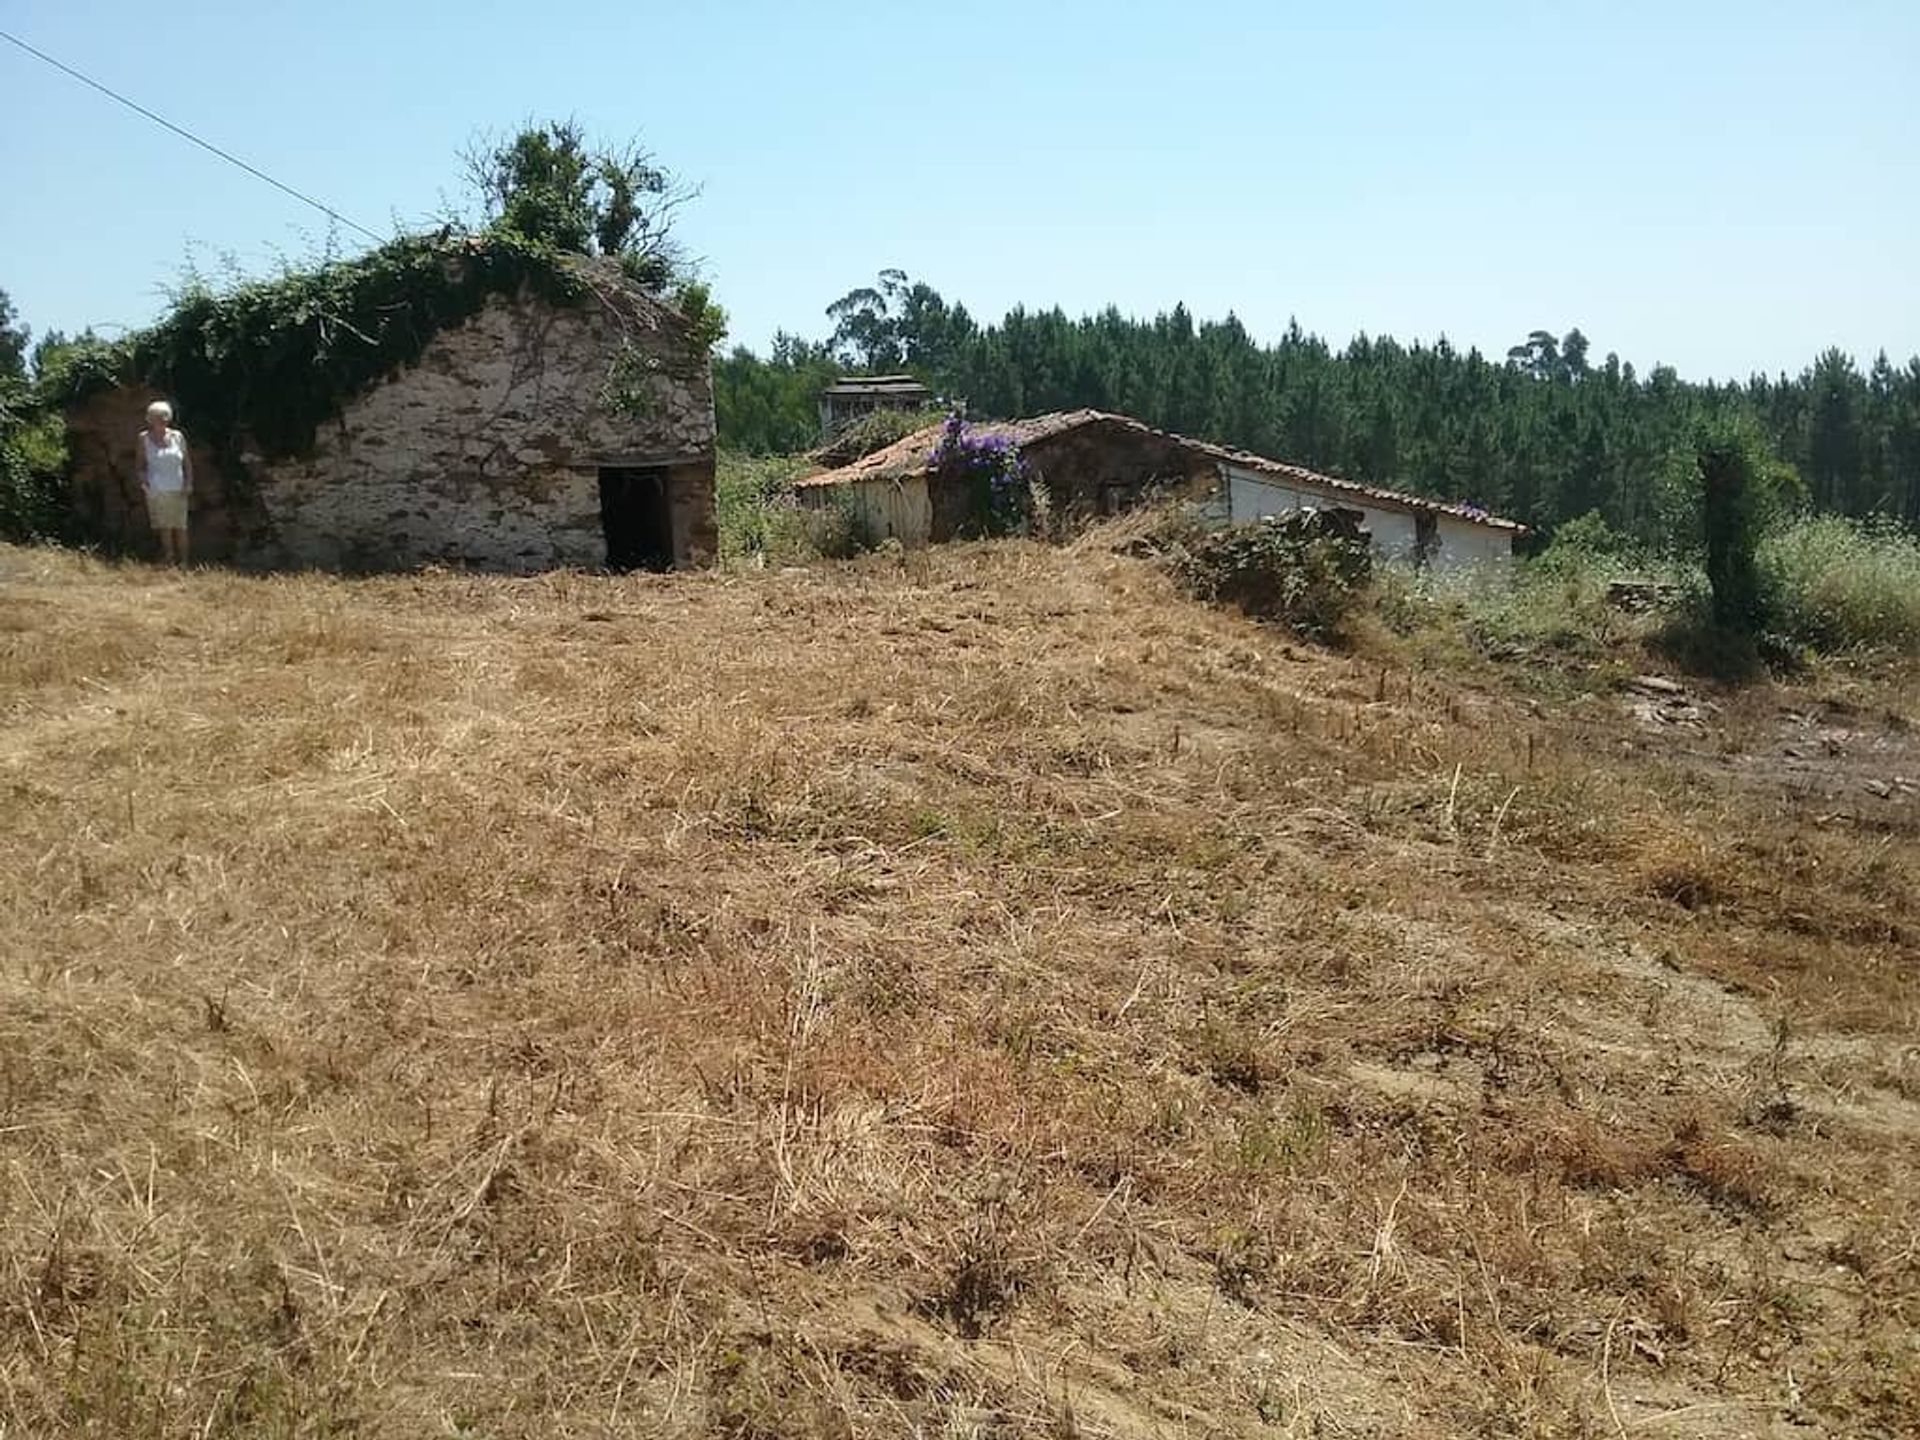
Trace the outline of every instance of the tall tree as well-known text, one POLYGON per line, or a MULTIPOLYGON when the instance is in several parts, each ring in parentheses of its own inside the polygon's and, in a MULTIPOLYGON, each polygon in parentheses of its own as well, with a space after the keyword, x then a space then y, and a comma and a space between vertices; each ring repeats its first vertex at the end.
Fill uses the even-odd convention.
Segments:
POLYGON ((886 268, 880 272, 874 285, 857 287, 828 306, 825 315, 836 323, 829 344, 833 352, 852 365, 872 373, 897 369, 901 362, 899 311, 905 307, 909 281, 904 271, 886 268))
POLYGON ((1560 378, 1562 372, 1558 341, 1550 331, 1534 330, 1523 344, 1512 347, 1508 352, 1508 361, 1516 368, 1537 381, 1550 381, 1560 378))
POLYGON ((1561 365, 1566 378, 1576 381, 1586 378, 1589 373, 1588 351, 1590 341, 1576 326, 1563 337, 1560 347, 1561 365))
POLYGON ((1858 411, 1865 387, 1850 357, 1833 347, 1816 359, 1807 383, 1808 400, 1806 452, 1806 477, 1821 505, 1838 510, 1851 510, 1858 505, 1864 446, 1858 411))

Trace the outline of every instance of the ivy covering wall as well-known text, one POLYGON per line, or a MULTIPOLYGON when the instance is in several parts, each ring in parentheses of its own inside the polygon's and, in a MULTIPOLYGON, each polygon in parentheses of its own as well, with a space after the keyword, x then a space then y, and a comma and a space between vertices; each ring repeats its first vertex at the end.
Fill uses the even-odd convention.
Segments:
POLYGON ((170 399, 194 434, 225 462, 231 460, 243 434, 269 458, 304 455, 312 450, 317 429, 361 393, 418 359, 435 336, 470 319, 492 298, 530 293, 556 303, 579 303, 588 294, 588 282, 562 253, 505 230, 472 235, 443 233, 399 238, 362 255, 221 292, 190 291, 161 322, 122 341, 75 348, 45 381, 45 394, 54 405, 70 407, 103 389, 125 384, 146 384, 170 399))

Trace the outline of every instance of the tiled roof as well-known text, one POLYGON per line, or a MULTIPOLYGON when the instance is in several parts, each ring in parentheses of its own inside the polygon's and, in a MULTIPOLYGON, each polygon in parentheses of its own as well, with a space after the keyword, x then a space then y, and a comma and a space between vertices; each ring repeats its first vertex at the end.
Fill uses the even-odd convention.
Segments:
MULTIPOLYGON (((1396 509, 1445 515, 1517 534, 1526 533, 1528 527, 1469 505, 1439 501, 1331 476, 1236 449, 1195 440, 1156 429, 1130 417, 1086 409, 1010 421, 982 422, 969 428, 975 432, 1004 437, 1023 447, 1093 424, 1117 427, 1178 444, 1197 454, 1286 483, 1396 509)), ((932 454, 940 439, 940 425, 924 429, 849 465, 800 480, 796 488, 816 488, 877 480, 897 480, 929 472, 932 454)))
POLYGON ((1201 448, 1226 463, 1307 488, 1349 495, 1390 508, 1444 515, 1516 534, 1529 534, 1529 527, 1470 504, 1440 501, 1326 475, 1295 465, 1228 448, 1201 444, 1201 448))

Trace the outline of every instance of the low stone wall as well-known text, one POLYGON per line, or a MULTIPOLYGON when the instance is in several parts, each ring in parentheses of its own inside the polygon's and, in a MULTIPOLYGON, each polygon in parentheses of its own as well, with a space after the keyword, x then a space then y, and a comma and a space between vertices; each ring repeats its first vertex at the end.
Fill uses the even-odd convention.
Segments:
MULTIPOLYGON (((467 324, 434 338, 417 364, 350 402, 338 420, 321 426, 310 456, 269 460, 243 443, 237 462, 221 468, 203 444, 192 445, 197 484, 191 538, 196 559, 254 568, 401 569, 439 562, 510 572, 602 564, 606 554, 599 512, 598 475, 601 466, 667 466, 676 564, 707 564, 715 554, 712 390, 706 358, 687 342, 678 318, 642 298, 625 292, 593 295, 576 308, 495 299, 467 324)), ((69 416, 75 508, 102 543, 113 549, 151 553, 151 536, 133 477, 135 445, 150 388, 128 388, 92 398, 69 416)), ((177 423, 194 441, 193 416, 181 414, 177 423)))

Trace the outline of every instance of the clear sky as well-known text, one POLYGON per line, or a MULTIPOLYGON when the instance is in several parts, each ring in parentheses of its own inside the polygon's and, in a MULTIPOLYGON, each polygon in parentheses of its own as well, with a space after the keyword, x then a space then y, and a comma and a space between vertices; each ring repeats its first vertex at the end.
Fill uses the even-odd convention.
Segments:
MULTIPOLYGON (((1014 304, 1151 313, 1183 300, 1199 318, 1236 312, 1257 336, 1274 337, 1292 316, 1339 344, 1358 331, 1504 350, 1534 328, 1585 330, 1595 355, 1674 365, 1690 379, 1802 368, 1825 345, 1904 358, 1920 351, 1920 0, 1619 0, 1605 5, 1399 0, 977 3, 951 6, 574 0, 552 5, 430 0, 279 5, 253 0, 0 0, 0 25, 380 232, 431 219, 459 197, 457 153, 476 131, 569 114, 603 137, 641 136, 668 166, 704 189, 680 226, 733 318, 733 338, 760 347, 777 327, 821 336, 828 302, 895 265, 989 320, 1014 304)), ((0 283, 34 329, 133 326, 153 319, 184 264, 260 270, 325 242, 326 219, 1 43, 0 283)))

